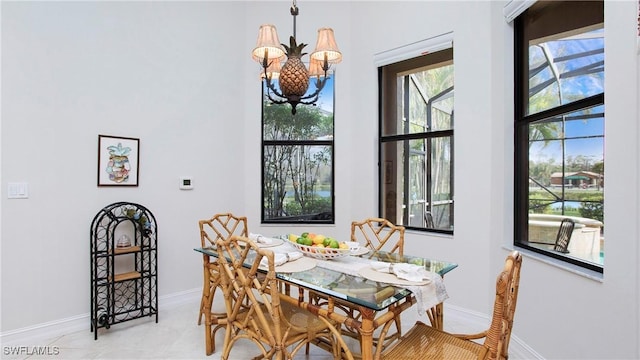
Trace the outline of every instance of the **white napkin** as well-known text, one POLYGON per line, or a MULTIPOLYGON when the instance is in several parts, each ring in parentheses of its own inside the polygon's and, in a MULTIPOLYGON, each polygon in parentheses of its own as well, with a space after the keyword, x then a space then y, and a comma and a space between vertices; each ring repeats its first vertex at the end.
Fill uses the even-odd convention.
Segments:
POLYGON ((273 243, 273 240, 264 236, 260 234, 256 234, 250 233, 248 238, 257 243, 265 244, 269 244, 273 243))
POLYGON ((393 274, 399 278, 410 281, 418 282, 430 279, 430 273, 423 267, 419 265, 410 264, 404 263, 391 263, 374 261, 371 265, 373 269, 380 272, 393 274))
MULTIPOLYGON (((274 253, 274 265, 279 266, 291 261, 299 259, 303 257, 303 253, 296 251, 281 253, 274 253)), ((268 260, 265 256, 261 259, 260 266, 263 267, 268 267, 268 260)))

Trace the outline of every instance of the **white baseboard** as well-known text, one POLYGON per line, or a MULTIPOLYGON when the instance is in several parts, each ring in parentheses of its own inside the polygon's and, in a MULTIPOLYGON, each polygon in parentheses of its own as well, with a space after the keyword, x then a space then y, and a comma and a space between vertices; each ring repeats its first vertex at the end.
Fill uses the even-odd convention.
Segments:
MULTIPOLYGON (((490 322, 489 315, 485 314, 445 303, 445 325, 448 319, 449 320, 470 324, 474 328, 486 328, 490 322)), ((537 360, 544 360, 545 358, 529 346, 514 333, 512 333, 509 348, 509 359, 512 360, 526 359, 537 360)), ((515 323, 517 323, 517 315, 516 313, 515 323)))
MULTIPOLYGON (((5 345, 34 344, 43 344, 43 341, 51 340, 64 335, 80 331, 89 331, 90 327, 89 313, 75 316, 0 333, 0 344, 5 345)), ((485 329, 490 321, 489 317, 485 314, 445 303, 445 322, 450 321, 468 324, 474 328, 485 329)), ((198 304, 201 296, 201 289, 199 288, 158 297, 159 308, 164 311, 183 304, 190 303, 198 304)), ((514 334, 512 334, 509 350, 509 356, 510 360, 527 359, 545 360, 544 358, 514 334)))
MULTIPOLYGON (((81 331, 90 331, 90 313, 83 314, 48 322, 13 330, 0 333, 0 344, 5 345, 34 344, 42 343, 47 340, 51 340, 66 334, 81 331)), ((202 288, 180 292, 158 297, 158 307, 163 311, 182 304, 191 302, 198 303, 200 299, 202 288)))

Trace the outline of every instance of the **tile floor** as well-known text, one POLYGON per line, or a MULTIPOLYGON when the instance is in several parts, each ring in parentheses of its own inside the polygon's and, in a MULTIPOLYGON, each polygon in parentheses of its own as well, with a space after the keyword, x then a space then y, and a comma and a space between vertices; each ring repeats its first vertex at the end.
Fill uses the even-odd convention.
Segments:
MULTIPOLYGON (((223 331, 219 331, 216 337, 217 352, 210 356, 205 356, 204 343, 204 326, 197 326, 198 301, 173 305, 169 308, 160 308, 159 323, 155 323, 153 318, 144 318, 114 325, 109 329, 99 329, 98 340, 94 340, 94 335, 89 329, 44 340, 34 346, 45 346, 51 355, 10 355, 2 354, 2 359, 195 359, 220 360, 220 351, 223 341, 223 331)), ((231 359, 241 360, 248 359, 257 354, 252 343, 248 342, 231 352, 231 359)), ((309 355, 299 354, 295 359, 328 360, 333 357, 323 350, 312 346, 309 355)), ((446 330, 454 332, 478 331, 482 329, 466 329, 459 320, 445 317, 446 330)), ((410 328, 418 318, 417 313, 411 309, 403 313, 403 328, 410 328)), ((420 320, 429 322, 425 315, 420 320)))

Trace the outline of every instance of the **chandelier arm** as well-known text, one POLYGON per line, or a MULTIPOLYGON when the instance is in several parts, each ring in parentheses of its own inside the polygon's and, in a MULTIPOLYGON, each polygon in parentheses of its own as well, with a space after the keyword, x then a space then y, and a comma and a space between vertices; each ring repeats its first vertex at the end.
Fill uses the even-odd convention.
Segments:
POLYGON ((322 89, 316 89, 313 93, 299 98, 301 103, 304 99, 305 100, 312 98, 318 98, 320 93, 322 89))
MULTIPOLYGON (((281 94, 272 82, 270 77, 266 77, 265 80, 267 86, 267 90, 268 94, 270 89, 276 96, 277 96, 281 98, 286 98, 282 93, 281 94)), ((266 76, 266 72, 265 70, 265 74, 266 76)))
POLYGON ((316 94, 315 97, 307 101, 306 101, 302 99, 299 102, 299 104, 308 105, 318 106, 317 105, 316 103, 319 97, 319 94, 316 94))
MULTIPOLYGON (((319 94, 323 89, 329 77, 325 70, 325 76, 321 79, 316 79, 315 83, 316 89, 313 93, 305 96, 301 97, 301 100, 305 100, 316 97, 316 100, 319 96, 319 94)), ((300 103, 306 104, 308 103, 300 101, 302 102, 300 103)))
POLYGON ((288 99, 287 99, 280 95, 279 96, 277 92, 276 91, 275 96, 277 96, 281 99, 277 99, 272 96, 272 88, 268 87, 267 88, 267 96, 270 101, 275 104, 277 104, 279 105, 288 103, 288 99), (285 100, 281 100, 282 98, 286 99, 285 100))
POLYGON ((280 105, 288 103, 288 100, 282 100, 274 99, 268 91, 267 95, 269 100, 274 104, 280 105))

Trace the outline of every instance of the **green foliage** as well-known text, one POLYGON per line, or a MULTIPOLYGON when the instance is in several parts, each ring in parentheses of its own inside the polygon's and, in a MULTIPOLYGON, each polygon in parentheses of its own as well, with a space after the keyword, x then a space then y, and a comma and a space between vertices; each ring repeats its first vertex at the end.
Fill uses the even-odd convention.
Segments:
POLYGON ((547 146, 550 141, 558 138, 561 129, 560 128, 558 123, 550 122, 544 122, 540 123, 532 123, 529 127, 529 138, 530 146, 535 141, 543 141, 544 143, 543 147, 547 146))
POLYGON ((547 214, 551 213, 551 208, 548 204, 548 201, 544 201, 535 199, 530 199, 529 202, 529 209, 531 213, 542 214, 547 214))
POLYGON ((600 174, 604 174, 604 162, 602 161, 598 161, 600 162, 596 162, 591 168, 591 171, 600 174))
POLYGON ((290 106, 274 105, 265 100, 263 108, 263 128, 265 140, 304 140, 315 139, 324 136, 329 136, 333 134, 333 116, 329 116, 323 113, 319 108, 312 106, 298 106, 296 116, 292 115, 290 106))
MULTIPOLYGON (((603 221, 603 208, 604 196, 601 191, 589 190, 582 190, 574 189, 565 193, 565 200, 577 201, 581 202, 580 208, 571 207, 570 203, 566 206, 564 214, 584 217, 603 221)), ((529 193, 529 210, 533 213, 539 213, 552 214, 558 212, 552 209, 549 205, 543 205, 560 198, 556 199, 547 192, 543 190, 531 190, 529 193)))
POLYGON ((289 202, 285 205, 285 210, 288 216, 293 216, 311 214, 315 214, 325 212, 331 212, 331 198, 322 198, 318 197, 309 201, 304 211, 300 205, 300 203, 295 201, 289 202))
POLYGON ((529 161, 529 177, 532 179, 545 186, 550 186, 551 173, 561 171, 561 165, 555 164, 555 160, 551 158, 545 161, 540 161, 536 162, 532 161, 529 161))
MULTIPOLYGON (((316 208, 323 208, 318 202, 316 192, 319 187, 325 187, 329 184, 332 177, 331 170, 331 147, 324 145, 316 145, 312 142, 320 139, 329 140, 333 137, 333 115, 322 112, 319 108, 310 106, 300 106, 295 116, 291 114, 289 106, 271 105, 266 100, 263 107, 263 136, 266 141, 284 141, 284 143, 264 147, 264 206, 267 211, 267 217, 274 217, 310 214, 315 212, 316 208), (289 141, 298 143, 285 143, 289 141)), ((331 210, 330 199, 329 204, 327 212, 331 210)))
POLYGON ((579 211, 581 216, 587 218, 596 219, 603 222, 603 203, 598 201, 594 202, 582 202, 579 211))

